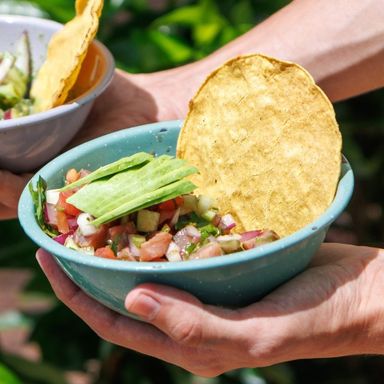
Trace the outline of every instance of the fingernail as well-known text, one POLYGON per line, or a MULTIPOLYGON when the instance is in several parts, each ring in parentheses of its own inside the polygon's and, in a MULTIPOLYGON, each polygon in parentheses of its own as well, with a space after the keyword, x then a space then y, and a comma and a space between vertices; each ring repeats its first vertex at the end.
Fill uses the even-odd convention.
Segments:
POLYGON ((133 300, 131 303, 126 303, 126 309, 130 312, 138 316, 144 320, 149 321, 153 320, 156 316, 160 309, 160 303, 151 297, 143 293, 139 293, 133 300))

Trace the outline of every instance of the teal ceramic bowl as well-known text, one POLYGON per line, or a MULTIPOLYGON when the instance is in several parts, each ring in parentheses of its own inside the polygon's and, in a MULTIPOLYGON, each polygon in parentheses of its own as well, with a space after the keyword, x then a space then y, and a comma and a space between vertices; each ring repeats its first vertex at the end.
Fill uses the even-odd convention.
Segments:
MULTIPOLYGON (((252 303, 306 268, 312 257, 323 241, 329 226, 345 208, 351 197, 353 189, 353 173, 346 159, 342 165, 341 176, 334 201, 324 214, 312 223, 293 234, 277 241, 251 250, 209 259, 169 263, 158 262, 144 263, 111 260, 80 254, 61 245, 50 238, 40 229, 35 220, 32 201, 27 188, 23 192, 19 205, 19 219, 27 235, 38 245, 54 255, 58 263, 72 280, 88 294, 108 307, 123 314, 128 314, 124 308, 124 299, 129 291, 140 283, 153 282, 170 285, 190 292, 206 303, 231 307, 239 307, 252 303)), ((93 169, 139 151, 174 154, 181 121, 171 121, 147 125, 116 132, 91 141, 72 149, 53 160, 40 170, 32 180, 34 184, 40 175, 47 181, 50 188, 59 187, 67 169, 71 167, 93 169)))

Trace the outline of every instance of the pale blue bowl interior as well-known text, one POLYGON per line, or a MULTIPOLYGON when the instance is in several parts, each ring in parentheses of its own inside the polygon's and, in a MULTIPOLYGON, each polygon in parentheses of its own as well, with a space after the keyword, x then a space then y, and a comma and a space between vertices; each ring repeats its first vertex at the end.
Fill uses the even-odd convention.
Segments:
MULTIPOLYGON (((215 258, 174 263, 141 263, 110 260, 82 254, 64 247, 50 238, 40 229, 35 220, 32 201, 27 187, 23 192, 19 204, 19 219, 27 235, 38 245, 56 256, 57 261, 72 280, 91 296, 107 306, 123 314, 127 314, 123 305, 126 294, 135 286, 144 282, 155 282, 174 286, 190 292, 206 303, 234 307, 244 306, 260 298, 304 269, 324 239, 329 226, 343 211, 351 198, 354 183, 352 170, 348 162, 344 159, 337 191, 334 201, 322 216, 309 225, 289 236, 272 243, 251 250, 215 258)), ((33 184, 40 175, 47 181, 50 188, 59 187, 67 170, 73 167, 93 170, 100 166, 139 151, 152 152, 156 154, 174 154, 181 121, 170 121, 151 124, 115 132, 88 142, 70 150, 53 160, 40 170, 32 179, 33 184)))

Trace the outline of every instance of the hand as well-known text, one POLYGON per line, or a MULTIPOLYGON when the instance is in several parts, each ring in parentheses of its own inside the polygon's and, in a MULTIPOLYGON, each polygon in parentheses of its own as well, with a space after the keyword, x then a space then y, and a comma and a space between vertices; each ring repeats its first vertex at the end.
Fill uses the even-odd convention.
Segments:
MULTIPOLYGON (((161 120, 179 119, 184 117, 188 106, 188 99, 194 90, 182 85, 187 83, 191 86, 191 81, 186 82, 187 70, 176 69, 156 73, 141 75, 130 75, 121 71, 116 71, 113 81, 106 91, 97 99, 85 124, 77 135, 64 150, 91 139, 110 132, 133 126, 161 120), (177 93, 178 97, 171 97, 177 93)), ((20 194, 33 174, 16 175, 4 170, 0 171, 1 182, 0 187, 0 219, 9 219, 17 217, 17 206, 20 194)))
POLYGON ((381 277, 384 269, 384 252, 378 249, 337 244, 324 244, 308 269, 267 296, 261 301, 241 309, 232 310, 205 305, 188 293, 169 287, 152 284, 144 284, 131 291, 126 298, 125 305, 128 310, 140 316, 146 322, 140 322, 113 312, 90 298, 68 279, 49 254, 42 250, 38 250, 37 257, 57 296, 95 331, 101 337, 111 342, 158 358, 179 366, 195 374, 206 376, 214 376, 235 368, 265 366, 296 359, 330 357, 352 354, 383 353, 384 329, 383 325, 384 307, 382 303, 384 284, 381 277))
POLYGON ((32 176, 32 174, 15 175, 8 171, 0 170, 0 220, 3 220, 15 218, 17 215, 17 208, 19 197, 24 187, 32 176))
POLYGON ((71 147, 80 143, 111 132, 125 128, 162 120, 180 119, 184 117, 188 106, 188 89, 180 85, 186 81, 178 79, 187 75, 180 68, 171 70, 148 74, 133 75, 117 70, 110 86, 95 102, 94 106, 86 122, 79 133, 69 145, 71 147))

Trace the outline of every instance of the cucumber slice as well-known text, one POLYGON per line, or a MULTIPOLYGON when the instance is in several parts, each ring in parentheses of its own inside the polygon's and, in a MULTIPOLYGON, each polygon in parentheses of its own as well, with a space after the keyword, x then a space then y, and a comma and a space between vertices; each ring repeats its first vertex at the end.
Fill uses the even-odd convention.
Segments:
POLYGON ((160 214, 159 212, 152 211, 144 209, 141 210, 137 212, 137 222, 136 226, 138 231, 141 232, 152 232, 157 230, 159 224, 160 214))

